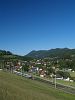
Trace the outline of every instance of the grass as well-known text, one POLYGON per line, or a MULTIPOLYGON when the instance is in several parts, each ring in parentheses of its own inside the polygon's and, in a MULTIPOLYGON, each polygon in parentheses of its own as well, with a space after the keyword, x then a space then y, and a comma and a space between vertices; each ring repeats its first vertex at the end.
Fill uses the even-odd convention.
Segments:
POLYGON ((59 90, 55 90, 54 88, 50 88, 49 85, 48 85, 44 83, 38 82, 34 80, 26 79, 20 76, 19 76, 5 72, 0 71, 0 100, 75 100, 75 95, 68 94, 63 92, 59 90))
POLYGON ((75 77, 75 72, 70 72, 71 77, 75 77))
POLYGON ((65 85, 75 87, 75 82, 66 81, 62 80, 57 80, 57 83, 62 83, 60 84, 65 85))

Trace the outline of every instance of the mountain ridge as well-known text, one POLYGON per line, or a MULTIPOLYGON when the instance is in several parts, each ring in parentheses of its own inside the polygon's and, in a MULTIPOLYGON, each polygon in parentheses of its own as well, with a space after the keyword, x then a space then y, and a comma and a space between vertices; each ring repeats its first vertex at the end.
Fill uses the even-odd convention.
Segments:
POLYGON ((75 55, 75 49, 63 48, 54 48, 56 49, 44 50, 37 50, 39 51, 34 50, 29 53, 26 55, 27 57, 40 58, 51 57, 55 57, 60 56, 58 57, 65 55, 70 55, 68 56, 75 55))

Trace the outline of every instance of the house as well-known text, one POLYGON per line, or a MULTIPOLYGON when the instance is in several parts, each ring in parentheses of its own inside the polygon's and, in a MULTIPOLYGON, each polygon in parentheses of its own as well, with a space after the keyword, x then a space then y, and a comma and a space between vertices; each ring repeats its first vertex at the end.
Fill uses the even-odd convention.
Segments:
POLYGON ((45 77, 46 75, 46 71, 44 70, 40 70, 39 75, 40 73, 40 77, 45 77))
POLYGON ((63 80, 63 78, 60 74, 56 74, 56 79, 61 80, 63 80))
POLYGON ((69 76, 68 78, 64 79, 64 81, 70 81, 70 80, 69 76))
POLYGON ((72 80, 70 80, 70 82, 75 82, 72 80))
POLYGON ((40 77, 44 77, 44 75, 40 75, 40 77))
POLYGON ((32 67, 29 72, 36 72, 40 69, 38 67, 32 67))

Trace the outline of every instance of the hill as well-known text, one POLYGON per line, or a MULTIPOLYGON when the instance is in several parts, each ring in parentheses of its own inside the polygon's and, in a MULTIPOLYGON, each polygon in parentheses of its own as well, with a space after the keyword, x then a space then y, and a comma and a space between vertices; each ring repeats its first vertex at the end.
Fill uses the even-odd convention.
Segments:
POLYGON ((33 58, 30 57, 22 56, 14 54, 12 52, 4 50, 0 50, 0 60, 9 60, 7 61, 12 60, 10 61, 15 60, 31 60, 33 58))
POLYGON ((48 87, 50 86, 44 83, 38 82, 34 80, 31 80, 23 78, 23 77, 12 74, 5 72, 0 71, 0 100, 75 100, 75 95, 67 94, 59 90, 55 90, 55 89, 48 87))
POLYGON ((63 48, 55 48, 57 49, 46 50, 32 51, 28 54, 26 56, 28 57, 39 58, 52 57, 59 57, 59 58, 67 56, 67 57, 71 56, 75 56, 75 49, 63 48))

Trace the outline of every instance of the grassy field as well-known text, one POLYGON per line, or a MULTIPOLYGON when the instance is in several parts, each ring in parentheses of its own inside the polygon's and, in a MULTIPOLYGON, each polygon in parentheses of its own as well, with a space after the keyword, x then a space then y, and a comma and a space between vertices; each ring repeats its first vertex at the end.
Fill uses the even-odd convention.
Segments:
POLYGON ((75 82, 66 81, 62 80, 57 80, 57 83, 61 83, 63 85, 71 86, 75 88, 75 82))
POLYGON ((75 72, 70 72, 71 77, 75 77, 75 72))
POLYGON ((53 89, 55 88, 50 88, 49 85, 45 84, 46 83, 36 82, 38 81, 23 78, 20 76, 19 76, 5 72, 0 71, 0 100, 75 100, 75 95, 67 94, 61 91, 57 90, 53 89))

